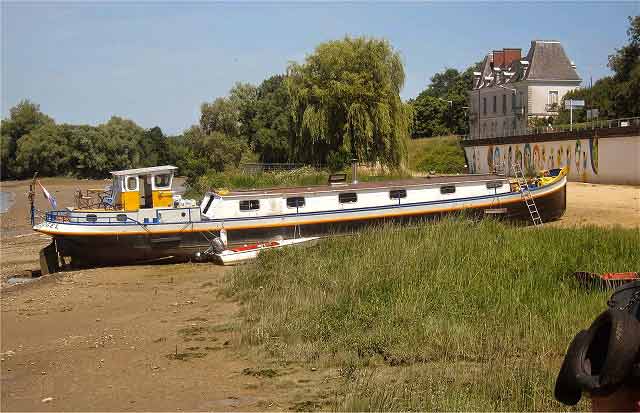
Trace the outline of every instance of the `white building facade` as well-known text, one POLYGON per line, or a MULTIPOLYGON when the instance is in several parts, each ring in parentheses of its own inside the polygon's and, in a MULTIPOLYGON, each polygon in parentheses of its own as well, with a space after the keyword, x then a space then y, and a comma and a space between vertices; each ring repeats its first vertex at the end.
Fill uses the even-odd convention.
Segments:
POLYGON ((469 93, 470 111, 470 138, 478 139, 526 134, 534 120, 556 116, 563 97, 566 93, 579 87, 581 80, 573 64, 567 56, 561 44, 557 41, 533 40, 528 55, 521 57, 521 49, 505 49, 489 53, 482 63, 480 71, 475 73, 473 88, 469 93))

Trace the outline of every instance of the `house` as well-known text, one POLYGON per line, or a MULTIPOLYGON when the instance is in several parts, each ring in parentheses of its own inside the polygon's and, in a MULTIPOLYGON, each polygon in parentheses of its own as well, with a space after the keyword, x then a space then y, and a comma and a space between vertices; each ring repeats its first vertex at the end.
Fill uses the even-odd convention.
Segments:
POLYGON ((507 48, 489 53, 482 62, 479 72, 474 72, 473 90, 469 91, 470 113, 470 138, 474 139, 527 134, 527 128, 532 126, 537 119, 556 116, 564 94, 579 87, 581 80, 575 66, 567 56, 559 41, 533 40, 528 55, 521 57, 521 49, 507 48))

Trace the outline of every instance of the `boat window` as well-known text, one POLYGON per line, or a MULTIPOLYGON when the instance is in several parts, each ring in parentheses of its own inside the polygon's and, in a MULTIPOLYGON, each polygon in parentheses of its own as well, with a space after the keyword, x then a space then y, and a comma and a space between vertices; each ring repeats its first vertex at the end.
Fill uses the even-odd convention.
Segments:
POLYGON ((397 190, 391 190, 389 193, 390 200, 391 199, 395 199, 406 198, 407 194, 405 189, 399 189, 397 190))
POLYGON ((213 200, 214 200, 214 196, 212 195, 211 194, 206 204, 204 209, 203 209, 202 213, 205 214, 207 213, 211 205, 213 200))
POLYGON ((122 222, 126 222, 127 220, 127 215, 125 214, 118 214, 116 217, 117 221, 122 222))
POLYGON ((503 182, 499 181, 489 181, 491 182, 487 182, 486 185, 487 189, 493 189, 500 188, 503 186, 503 182))
POLYGON ((300 207, 304 207, 305 205, 305 198, 303 197, 291 197, 286 199, 287 207, 292 208, 300 207))
POLYGON ((128 177, 126 181, 126 184, 127 190, 132 191, 134 191, 138 189, 138 181, 137 177, 133 176, 135 177, 128 177))
POLYGON ((240 211, 244 211, 255 210, 260 208, 260 201, 258 200, 247 200, 243 201, 239 201, 240 211))
POLYGON ((455 185, 446 185, 448 186, 444 186, 440 187, 441 194, 448 194, 455 193, 456 189, 455 185))
POLYGON ((357 193, 340 193, 339 196, 339 202, 342 203, 352 203, 357 202, 357 193))
POLYGON ((171 175, 169 174, 160 174, 154 176, 154 184, 156 188, 169 188, 170 186, 170 181, 171 175))
POLYGON ((86 220, 87 222, 91 222, 93 223, 97 222, 97 216, 94 214, 89 214, 87 215, 86 216, 86 220))

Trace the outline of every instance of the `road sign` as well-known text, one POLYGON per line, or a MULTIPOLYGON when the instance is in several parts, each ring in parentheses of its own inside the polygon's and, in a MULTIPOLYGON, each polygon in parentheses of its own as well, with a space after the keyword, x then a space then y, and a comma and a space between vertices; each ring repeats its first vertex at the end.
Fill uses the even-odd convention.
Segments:
POLYGON ((585 101, 583 100, 565 100, 565 109, 570 109, 574 108, 583 107, 585 106, 585 101))

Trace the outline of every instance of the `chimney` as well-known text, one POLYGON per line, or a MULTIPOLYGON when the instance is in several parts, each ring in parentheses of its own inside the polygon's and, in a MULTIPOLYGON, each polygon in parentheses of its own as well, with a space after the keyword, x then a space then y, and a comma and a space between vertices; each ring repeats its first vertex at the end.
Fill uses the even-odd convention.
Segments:
POLYGON ((505 62, 504 56, 505 56, 503 51, 495 51, 494 49, 493 54, 493 59, 494 67, 498 67, 501 68, 504 66, 505 62))
POLYGON ((521 49, 519 48, 504 48, 503 50, 504 62, 505 66, 510 67, 514 61, 520 61, 521 59, 521 49))

